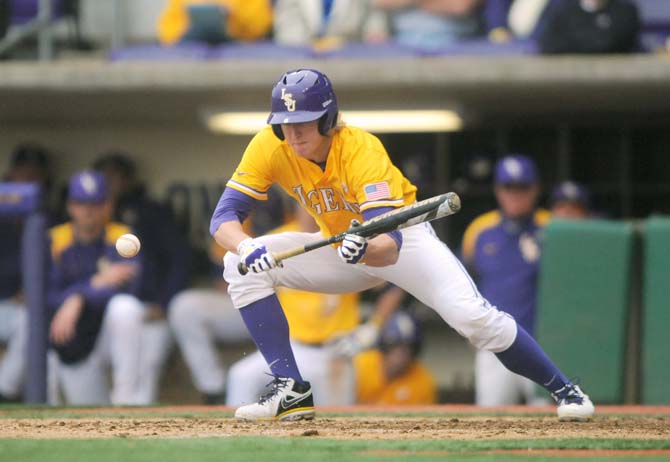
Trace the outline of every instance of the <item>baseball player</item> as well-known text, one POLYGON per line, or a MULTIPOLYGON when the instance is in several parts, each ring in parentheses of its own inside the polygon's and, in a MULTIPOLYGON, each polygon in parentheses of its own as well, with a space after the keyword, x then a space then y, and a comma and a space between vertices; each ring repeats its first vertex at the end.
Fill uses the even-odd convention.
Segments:
POLYGON ((583 185, 570 181, 564 181, 556 186, 552 192, 550 200, 552 217, 563 219, 576 219, 576 220, 589 218, 591 214, 591 206, 590 195, 588 191, 583 185))
POLYGON ((302 206, 318 223, 321 235, 328 236, 348 229, 352 220, 361 221, 415 202, 416 189, 392 163, 384 147, 376 137, 358 128, 345 125, 339 117, 337 99, 329 79, 318 70, 301 69, 283 74, 272 90, 269 125, 253 138, 222 195, 213 215, 210 230, 219 244, 229 250, 224 259, 224 277, 228 281, 231 298, 275 377, 272 390, 257 402, 237 408, 235 416, 241 419, 267 419, 292 420, 314 418, 312 387, 301 375, 291 347, 287 321, 275 291, 276 286, 326 293, 344 293, 362 291, 388 280, 440 314, 442 318, 476 347, 494 352, 506 367, 544 386, 557 399, 559 419, 589 419, 595 411, 590 399, 557 368, 531 336, 510 316, 496 309, 482 296, 458 260, 436 236, 428 223, 368 238, 349 233, 338 248, 326 247, 277 263, 272 252, 307 244, 314 239, 314 235, 290 232, 253 238, 244 233, 241 223, 258 200, 264 200, 271 184, 276 183, 302 206), (241 261, 250 269, 249 274, 243 275, 236 269, 241 261))
MULTIPOLYGON (((509 155, 497 162, 494 175, 495 193, 499 208, 475 219, 465 231, 462 253, 466 265, 473 273, 483 296, 502 310, 512 315, 520 326, 532 335, 534 331, 537 293, 537 280, 541 255, 540 236, 542 229, 551 217, 548 211, 537 207, 540 190, 537 168, 530 158, 520 155, 509 155)), ((530 404, 541 403, 535 396, 535 386, 531 381, 506 369, 490 351, 478 350, 475 360, 475 403, 481 406, 497 406, 517 404, 522 401, 530 404)))
POLYGON ((115 247, 116 239, 130 230, 125 226, 108 220, 111 209, 105 180, 101 173, 85 171, 72 175, 69 186, 67 208, 72 221, 50 229, 51 259, 47 301, 52 317, 49 329, 51 343, 58 356, 56 369, 59 383, 67 403, 75 404, 136 404, 140 369, 141 339, 144 310, 142 303, 133 294, 139 290, 139 265, 137 258, 123 259, 117 253, 115 247), (106 370, 111 366, 112 388, 109 392, 106 370))
POLYGON ((378 348, 361 353, 355 359, 357 391, 357 402, 361 404, 392 405, 414 405, 433 404, 437 402, 437 386, 434 376, 417 358, 422 346, 422 334, 420 326, 416 319, 404 312, 397 312, 384 325, 379 336, 378 348))
POLYGON ((144 303, 145 319, 142 335, 141 376, 139 386, 138 404, 149 404, 157 401, 160 379, 163 367, 172 348, 172 339, 167 320, 167 308, 174 295, 186 287, 188 281, 190 258, 187 241, 179 230, 171 210, 149 197, 138 177, 135 164, 128 155, 121 152, 109 152, 96 160, 93 165, 94 169, 104 174, 113 204, 112 219, 130 227, 142 242, 142 263, 143 273, 137 297, 144 303))

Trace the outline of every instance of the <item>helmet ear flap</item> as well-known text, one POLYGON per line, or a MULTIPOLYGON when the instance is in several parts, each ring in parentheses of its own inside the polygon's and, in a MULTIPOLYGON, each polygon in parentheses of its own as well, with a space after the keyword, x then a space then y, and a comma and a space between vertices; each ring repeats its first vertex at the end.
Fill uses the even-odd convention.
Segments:
POLYGON ((283 141, 285 138, 280 124, 271 124, 272 130, 276 137, 283 141))
POLYGON ((319 119, 318 124, 318 129, 319 133, 323 136, 327 136, 329 131, 335 127, 337 122, 337 112, 333 113, 328 112, 319 119))

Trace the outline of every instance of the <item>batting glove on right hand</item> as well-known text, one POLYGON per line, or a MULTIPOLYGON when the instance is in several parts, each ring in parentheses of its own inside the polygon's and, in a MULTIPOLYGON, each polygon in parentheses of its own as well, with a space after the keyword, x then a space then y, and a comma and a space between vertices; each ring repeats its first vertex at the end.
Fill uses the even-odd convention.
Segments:
MULTIPOLYGON (((368 245, 367 238, 353 234, 346 234, 341 246, 337 250, 339 256, 345 263, 352 264, 358 263, 364 255, 368 245)), ((351 225, 355 226, 360 223, 356 220, 352 220, 351 225)))
POLYGON ((265 245, 256 242, 251 238, 247 238, 238 245, 237 250, 240 260, 246 266, 247 270, 256 273, 267 271, 281 265, 276 262, 271 252, 269 252, 265 245))

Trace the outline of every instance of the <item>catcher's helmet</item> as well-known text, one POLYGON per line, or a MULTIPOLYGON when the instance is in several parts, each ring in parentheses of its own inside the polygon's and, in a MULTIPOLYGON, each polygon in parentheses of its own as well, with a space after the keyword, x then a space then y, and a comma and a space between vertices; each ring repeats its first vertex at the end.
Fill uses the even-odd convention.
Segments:
POLYGON ((301 69, 287 72, 281 77, 272 90, 271 107, 271 112, 266 123, 271 124, 274 134, 283 141, 284 137, 280 124, 299 123, 319 120, 318 128, 320 134, 325 135, 336 125, 338 112, 337 100, 330 81, 326 75, 318 71, 309 69, 301 69))
POLYGON ((404 312, 397 312, 389 319, 388 319, 382 328, 379 339, 379 346, 382 351, 388 350, 397 345, 409 345, 412 349, 415 356, 419 353, 422 345, 422 330, 417 320, 412 316, 404 312))

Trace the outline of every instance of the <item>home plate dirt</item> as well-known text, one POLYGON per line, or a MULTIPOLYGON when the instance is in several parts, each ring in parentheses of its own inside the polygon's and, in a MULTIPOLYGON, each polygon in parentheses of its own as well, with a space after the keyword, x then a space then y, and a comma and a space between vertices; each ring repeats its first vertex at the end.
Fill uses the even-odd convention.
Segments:
POLYGON ((488 417, 476 416, 454 417, 408 417, 376 416, 318 417, 313 421, 291 422, 241 422, 231 418, 197 417, 97 417, 93 412, 80 418, 14 418, 6 416, 0 420, 0 437, 5 438, 63 439, 80 438, 172 438, 250 436, 293 437, 375 440, 449 439, 453 440, 565 438, 624 439, 670 439, 670 416, 638 416, 622 417, 602 415, 589 422, 560 422, 554 417, 521 416, 507 417, 488 417))

